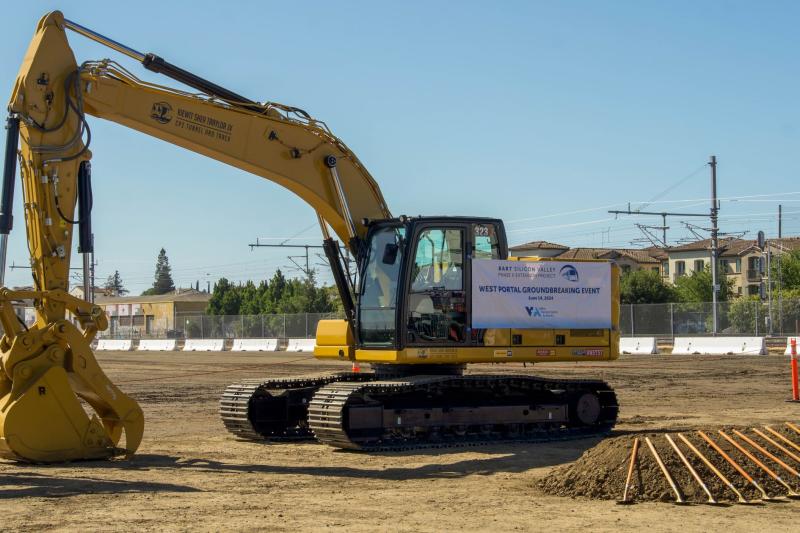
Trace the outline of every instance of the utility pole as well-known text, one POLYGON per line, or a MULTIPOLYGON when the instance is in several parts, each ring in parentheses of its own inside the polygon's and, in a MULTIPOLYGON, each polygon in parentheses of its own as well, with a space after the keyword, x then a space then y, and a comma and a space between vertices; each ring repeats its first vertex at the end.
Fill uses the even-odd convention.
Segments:
POLYGON ((310 271, 309 250, 312 249, 321 249, 325 247, 318 245, 310 245, 306 244, 302 245, 284 244, 286 243, 274 244, 269 244, 261 243, 256 238, 256 242, 248 245, 252 251, 256 247, 292 248, 300 248, 305 250, 305 270, 293 260, 296 257, 304 257, 302 256, 289 256, 289 259, 297 266, 299 270, 304 271, 307 277, 310 277, 311 269, 310 271))
POLYGON ((769 246, 768 244, 766 258, 767 284, 768 306, 768 333, 771 337, 773 334, 773 323, 772 319, 773 315, 772 298, 772 287, 771 264, 772 253, 770 244, 769 246))
POLYGON ((712 333, 715 337, 717 335, 718 325, 717 307, 718 299, 719 285, 717 277, 718 263, 717 265, 718 245, 718 212, 719 210, 717 202, 717 181, 716 170, 717 166, 716 157, 712 155, 709 162, 711 169, 711 210, 710 214, 711 222, 711 263, 712 285, 712 318, 713 322, 712 333))
POLYGON ((717 279, 718 269, 719 239, 718 215, 719 209, 717 197, 716 156, 712 155, 708 164, 711 168, 711 208, 710 213, 684 213, 662 212, 652 212, 630 209, 630 203, 627 210, 609 210, 608 213, 618 215, 622 214, 662 216, 662 227, 637 225, 652 242, 658 239, 646 230, 651 229, 662 229, 663 247, 667 248, 666 232, 668 228, 666 224, 667 216, 692 217, 709 217, 711 221, 711 228, 702 228, 711 233, 711 263, 712 285, 712 317, 713 321, 712 334, 716 335, 718 331, 717 301, 720 286, 717 279))
POLYGON ((778 273, 778 311, 779 319, 778 324, 779 330, 779 334, 783 334, 783 323, 782 290, 782 257, 783 253, 782 232, 782 205, 779 203, 778 210, 778 263, 777 267, 778 273))

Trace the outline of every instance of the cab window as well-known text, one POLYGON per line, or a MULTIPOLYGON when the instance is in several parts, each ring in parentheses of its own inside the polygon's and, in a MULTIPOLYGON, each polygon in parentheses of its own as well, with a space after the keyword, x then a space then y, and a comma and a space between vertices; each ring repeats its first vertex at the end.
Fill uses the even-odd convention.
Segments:
POLYGON ((473 244, 472 257, 475 259, 500 259, 499 244, 496 229, 493 224, 472 224, 473 244))
POLYGON ((369 255, 362 282, 362 288, 359 301, 359 327, 361 340, 365 344, 390 345, 395 341, 395 326, 400 265, 402 261, 404 228, 389 227, 375 232, 371 238, 369 255))
POLYGON ((446 290, 463 290, 463 245, 462 231, 455 229, 430 229, 422 231, 418 239, 413 270, 412 292, 420 292, 435 288, 446 290))
POLYGON ((419 234, 415 244, 414 259, 411 270, 411 285, 408 297, 408 341, 424 343, 434 342, 451 343, 460 343, 464 341, 466 316, 466 302, 464 284, 464 230, 460 229, 431 228, 422 230, 419 234))

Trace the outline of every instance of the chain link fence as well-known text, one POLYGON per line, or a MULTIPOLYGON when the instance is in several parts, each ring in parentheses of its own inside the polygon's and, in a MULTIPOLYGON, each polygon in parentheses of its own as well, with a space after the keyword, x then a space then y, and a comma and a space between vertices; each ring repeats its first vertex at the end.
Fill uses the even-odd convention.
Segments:
MULTIPOLYGON (((177 315, 171 328, 165 320, 156 320, 146 325, 121 321, 112 324, 110 329, 99 334, 100 338, 314 338, 318 321, 325 319, 344 317, 334 313, 301 313, 297 314, 253 315, 177 315)), ((623 336, 661 336, 665 337, 711 335, 713 330, 713 305, 709 303, 668 303, 664 304, 623 304, 621 308, 620 327, 623 336)), ((800 334, 800 299, 774 300, 771 305, 766 302, 742 298, 717 304, 718 335, 758 336, 783 336, 800 334)))
MULTIPOLYGON (((621 306, 620 328, 623 336, 686 336, 711 335, 713 331, 713 303, 668 303, 666 304, 625 304, 621 306)), ((800 300, 795 299, 775 300, 771 303, 741 298, 727 302, 718 302, 717 307, 717 330, 719 335, 756 336, 774 336, 797 335, 800 331, 800 300)))
POLYGON ((138 325, 134 320, 128 321, 124 319, 112 322, 109 329, 98 334, 98 338, 142 339, 227 338, 314 338, 319 321, 324 319, 343 318, 343 316, 335 313, 301 313, 297 314, 251 315, 176 315, 172 327, 168 325, 166 319, 152 321, 146 325, 138 325))

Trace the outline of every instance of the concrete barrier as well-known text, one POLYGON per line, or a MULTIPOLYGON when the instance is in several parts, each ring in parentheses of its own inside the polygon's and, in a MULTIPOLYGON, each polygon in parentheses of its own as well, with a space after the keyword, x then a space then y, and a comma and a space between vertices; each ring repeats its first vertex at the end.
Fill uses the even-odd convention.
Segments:
POLYGON ((140 340, 137 349, 139 351, 175 351, 177 347, 177 341, 174 339, 143 339, 145 340, 140 340))
POLYGON ((658 354, 658 351, 655 337, 622 337, 620 340, 620 353, 627 354, 648 355, 653 354, 658 354))
POLYGON ((722 355, 726 354, 741 355, 767 355, 766 341, 764 337, 675 337, 672 353, 674 355, 689 355, 693 354, 708 355, 722 355))
POLYGON ((286 350, 288 352, 309 352, 313 353, 316 342, 315 339, 295 338, 290 338, 287 345, 286 350))
POLYGON ((186 339, 184 346, 183 351, 223 351, 225 339, 186 339))
POLYGON ((128 351, 132 350, 133 346, 133 341, 129 339, 99 339, 97 345, 97 350, 110 351, 128 351))
POLYGON ((798 354, 800 354, 800 337, 787 337, 787 344, 785 352, 785 355, 791 355, 791 339, 795 339, 798 346, 797 351, 798 349, 798 354))
POLYGON ((231 351, 277 351, 278 339, 234 339, 231 351))

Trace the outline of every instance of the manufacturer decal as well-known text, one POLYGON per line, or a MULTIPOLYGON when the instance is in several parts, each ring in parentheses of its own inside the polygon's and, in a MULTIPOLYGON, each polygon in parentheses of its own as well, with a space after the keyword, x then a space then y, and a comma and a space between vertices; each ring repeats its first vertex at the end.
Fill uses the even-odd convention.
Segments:
POLYGON ((576 356, 603 356, 603 349, 579 349, 574 351, 573 349, 572 354, 576 356))
POLYGON ((494 350, 494 357, 512 357, 513 353, 511 349, 506 349, 508 350, 494 350))
POLYGON ((172 108, 170 104, 166 102, 156 102, 152 105, 150 117, 154 120, 162 124, 168 124, 172 119, 172 108))
POLYGON ((548 356, 555 355, 555 350, 551 349, 545 349, 541 348, 536 350, 536 355, 539 356, 548 356))
POLYGON ((453 359, 457 357, 457 348, 443 347, 441 348, 429 348, 411 349, 407 352, 409 356, 413 357, 414 356, 419 359, 429 359, 429 358, 438 360, 445 359, 453 359))
POLYGON ((233 129, 233 124, 211 116, 185 109, 177 108, 175 126, 190 132, 223 142, 230 142, 233 129))

